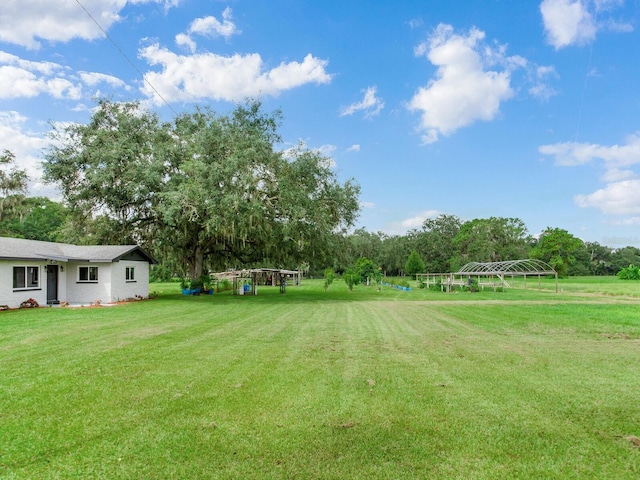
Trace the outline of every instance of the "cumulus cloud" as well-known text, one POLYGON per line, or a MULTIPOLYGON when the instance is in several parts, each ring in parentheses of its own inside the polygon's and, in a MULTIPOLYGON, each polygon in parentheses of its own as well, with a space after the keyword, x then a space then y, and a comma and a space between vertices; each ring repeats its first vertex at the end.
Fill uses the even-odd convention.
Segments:
POLYGON ((558 75, 554 67, 548 66, 539 66, 534 69, 532 84, 528 91, 531 96, 545 101, 559 92, 549 84, 549 79, 557 79, 558 75))
POLYGON ((622 216, 640 214, 640 196, 638 192, 640 188, 640 179, 634 168, 640 164, 640 134, 629 135, 623 145, 604 145, 570 142, 539 146, 540 154, 554 156, 556 165, 563 166, 578 166, 596 162, 600 162, 605 167, 605 172, 600 179, 605 182, 606 186, 590 194, 580 194, 575 196, 574 200, 577 205, 584 208, 590 207, 600 209, 604 214, 622 216))
POLYGON ((640 195, 637 194, 640 190, 640 179, 634 179, 612 183, 601 189, 587 195, 581 194, 574 197, 575 203, 581 207, 590 207, 600 209, 604 214, 617 215, 636 215, 640 214, 640 195))
POLYGON ((79 83, 75 83, 67 78, 67 71, 63 66, 50 62, 36 62, 24 60, 14 55, 0 51, 0 98, 4 99, 24 97, 30 98, 43 94, 51 95, 55 98, 80 99, 82 87, 79 83))
POLYGON ((597 160, 603 161, 608 168, 615 168, 633 165, 640 164, 640 132, 627 137, 625 144, 605 146, 596 144, 572 142, 568 142, 539 146, 539 152, 544 155, 553 156, 557 165, 562 166, 573 166, 582 165, 597 160))
MULTIPOLYGON (((236 101, 249 97, 256 97, 262 95, 278 96, 281 92, 307 84, 327 84, 331 82, 332 76, 325 71, 328 61, 317 58, 309 54, 300 62, 283 63, 267 71, 260 54, 253 54, 225 56, 209 53, 204 53, 189 55, 178 55, 157 44, 153 44, 142 49, 139 54, 151 65, 158 65, 162 67, 161 72, 150 71, 145 74, 146 80, 153 85, 165 100, 190 102, 205 99, 236 101)), ((162 101, 146 82, 142 88, 142 92, 158 104, 162 101)))
POLYGON ((102 83, 104 83, 110 86, 118 88, 123 88, 127 89, 129 88, 125 83, 125 82, 118 78, 110 75, 94 72, 79 72, 80 77, 85 84, 89 86, 96 86, 102 83))
POLYGON ((418 56, 425 56, 437 67, 436 78, 429 81, 426 87, 421 87, 408 104, 408 108, 421 114, 420 130, 424 133, 422 137, 425 143, 433 143, 442 135, 448 135, 479 120, 490 121, 498 115, 501 103, 515 96, 510 84, 511 70, 527 63, 522 57, 506 57, 504 47, 500 46, 493 48, 483 43, 484 33, 474 27, 465 35, 456 34, 450 25, 440 24, 427 41, 417 46, 414 53, 418 56), (496 67, 503 68, 499 72, 496 67))
POLYGON ((347 152, 359 152, 361 147, 360 146, 359 144, 353 144, 355 145, 351 145, 347 150, 347 152))
POLYGON ((104 83, 111 89, 123 88, 128 91, 128 86, 119 78, 101 73, 81 71, 77 75, 73 74, 69 68, 52 62, 37 62, 22 59, 14 55, 0 51, 0 99, 21 98, 32 98, 41 95, 48 95, 56 99, 77 100, 85 96, 83 86, 94 87, 104 83))
POLYGON ((236 34, 241 33, 232 21, 232 9, 228 7, 222 12, 222 22, 212 16, 208 16, 203 18, 199 18, 193 21, 189 29, 189 33, 194 33, 205 36, 214 37, 221 36, 225 38, 228 38, 236 34))
POLYGON ((585 3, 580 0, 545 0, 540 4, 540 8, 547 37, 547 41, 557 49, 574 44, 584 44, 590 42, 595 38, 597 29, 593 17, 587 9, 585 3))
POLYGON ((3 149, 9 150, 15 154, 16 158, 16 162, 19 167, 25 169, 30 179, 29 187, 32 194, 40 195, 46 188, 41 179, 40 159, 39 155, 46 142, 42 134, 26 131, 26 125, 28 118, 14 111, 2 111, 0 114, 0 143, 3 149))
POLYGON ((185 46, 189 48, 193 54, 196 49, 196 43, 191 36, 195 34, 207 37, 214 38, 220 36, 226 39, 241 32, 232 21, 232 10, 228 6, 222 13, 222 22, 213 16, 209 16, 195 19, 191 24, 187 33, 181 33, 176 36, 176 43, 181 46, 185 46))
POLYGON ((437 210, 427 210, 419 213, 415 216, 404 220, 400 222, 401 227, 405 229, 414 229, 421 228, 425 220, 429 218, 435 218, 442 213, 437 210))
POLYGON ((89 2, 81 2, 87 11, 75 0, 32 0, 6 1, 0 2, 0 17, 2 21, 2 27, 0 31, 0 41, 16 44, 31 49, 39 49, 41 40, 56 42, 66 42, 75 38, 91 40, 105 36, 93 19, 106 31, 115 23, 121 20, 119 13, 128 3, 138 4, 153 3, 164 5, 165 10, 178 5, 181 0, 93 0, 89 2))
POLYGON ((363 99, 359 101, 341 109, 340 116, 348 116, 360 111, 363 111, 366 118, 370 118, 379 114, 384 107, 384 103, 380 98, 376 97, 377 90, 377 86, 372 86, 363 91, 363 99))
POLYGON ((556 50, 571 45, 583 45, 592 42, 596 37, 598 31, 603 29, 620 32, 628 32, 634 30, 630 24, 618 22, 608 17, 597 23, 596 18, 608 10, 613 9, 624 2, 617 0, 596 0, 592 2, 585 0, 543 0, 540 6, 545 31, 548 43, 552 45, 556 50))

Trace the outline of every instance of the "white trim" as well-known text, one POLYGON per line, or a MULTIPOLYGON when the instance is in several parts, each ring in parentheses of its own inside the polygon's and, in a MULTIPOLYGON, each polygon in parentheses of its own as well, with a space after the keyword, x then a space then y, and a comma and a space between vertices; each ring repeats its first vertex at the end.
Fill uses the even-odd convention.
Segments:
POLYGON ((21 291, 41 290, 41 282, 40 265, 12 265, 12 288, 14 292, 21 291), (15 272, 14 272, 16 268, 20 268, 24 269, 24 275, 23 279, 24 283, 24 286, 15 286, 15 272), (32 268, 36 270, 37 285, 33 286, 27 286, 28 278, 28 269, 32 268))
POLYGON ((77 283, 99 283, 98 266, 92 265, 78 265, 77 272, 77 283), (80 273, 82 269, 87 269, 86 276, 86 280, 81 278, 81 273, 80 273), (91 280, 91 276, 92 270, 95 274, 95 278, 91 280))

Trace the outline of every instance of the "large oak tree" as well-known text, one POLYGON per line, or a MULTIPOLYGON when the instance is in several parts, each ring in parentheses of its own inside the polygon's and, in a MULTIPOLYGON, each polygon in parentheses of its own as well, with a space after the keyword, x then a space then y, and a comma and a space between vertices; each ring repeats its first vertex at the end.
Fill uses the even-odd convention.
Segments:
POLYGON ((162 258, 181 259, 193 279, 201 276, 206 262, 220 266, 234 262, 245 264, 264 261, 283 266, 324 257, 334 233, 354 224, 359 208, 359 186, 352 180, 341 183, 330 168, 328 159, 317 152, 300 147, 287 151, 278 150, 280 113, 264 113, 259 102, 248 102, 227 115, 219 115, 210 110, 200 109, 179 115, 171 122, 161 122, 155 114, 142 109, 138 103, 117 103, 101 100, 89 124, 74 124, 52 130, 54 142, 46 154, 44 168, 46 179, 58 185, 79 227, 86 226, 98 242, 137 242, 146 246, 162 258))

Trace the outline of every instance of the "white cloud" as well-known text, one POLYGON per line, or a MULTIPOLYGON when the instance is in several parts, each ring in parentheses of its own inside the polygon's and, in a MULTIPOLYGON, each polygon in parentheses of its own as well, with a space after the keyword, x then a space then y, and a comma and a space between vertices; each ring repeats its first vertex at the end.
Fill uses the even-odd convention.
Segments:
POLYGON ((592 2, 585 0, 543 0, 540 7, 548 43, 552 45, 556 50, 567 46, 587 44, 595 40, 598 30, 609 30, 617 32, 630 32, 634 28, 629 24, 620 22, 607 18, 597 22, 598 14, 602 17, 605 12, 623 4, 622 0, 603 0, 592 2))
POLYGON ((606 214, 615 215, 636 215, 640 214, 640 195, 637 194, 640 190, 640 179, 634 179, 611 183, 604 188, 587 195, 575 195, 574 200, 578 206, 597 208, 606 214))
POLYGON ((408 21, 408 24, 412 30, 413 29, 420 28, 424 23, 424 22, 422 18, 415 18, 408 21))
POLYGON ((175 36, 175 41, 178 46, 186 47, 193 53, 195 52, 197 47, 196 43, 189 35, 182 33, 175 36))
POLYGON ((193 21, 189 29, 189 33, 194 33, 205 36, 214 37, 221 36, 227 39, 233 35, 241 33, 236 26, 231 20, 232 16, 232 12, 231 8, 227 7, 222 14, 223 21, 221 22, 213 16, 209 16, 197 19, 193 21))
POLYGON ((629 169, 625 169, 611 168, 602 175, 600 179, 601 180, 607 183, 619 182, 619 181, 631 179, 637 176, 634 171, 629 169))
MULTIPOLYGON (((24 0, 16 1, 6 0, 0 3, 0 17, 2 24, 0 31, 0 41, 16 44, 31 49, 39 49, 41 40, 57 42, 65 42, 75 38, 90 40, 104 37, 103 33, 93 20, 76 0, 24 0)), ((181 0, 90 0, 82 3, 89 13, 106 32, 115 23, 121 20, 119 13, 128 3, 138 4, 151 3, 163 4, 166 10, 179 4, 181 0)))
POLYGON ((318 153, 324 157, 325 162, 325 166, 329 168, 335 168, 337 164, 332 156, 337 149, 336 145, 326 144, 315 149, 318 153))
POLYGON ((622 216, 640 214, 640 179, 633 167, 640 164, 640 134, 635 134, 627 137, 625 144, 604 146, 596 144, 569 142, 540 146, 539 153, 555 157, 555 164, 561 166, 577 166, 599 161, 604 165, 605 172, 600 179, 608 185, 592 193, 576 195, 573 199, 577 205, 584 208, 590 207, 600 209, 604 214, 622 216))
POLYGON ((282 150, 283 157, 287 159, 295 159, 300 152, 309 151, 317 152, 320 156, 324 157, 324 165, 330 168, 336 168, 336 161, 332 158, 332 154, 337 150, 337 146, 330 144, 325 144, 318 147, 309 147, 304 140, 299 140, 298 143, 282 150))
POLYGON ((231 20, 232 16, 232 9, 228 7, 222 12, 222 22, 213 16, 209 16, 195 19, 191 24, 187 33, 181 33, 176 36, 175 40, 177 45, 188 47, 193 54, 196 50, 196 42, 192 39, 192 35, 196 34, 212 38, 220 36, 226 39, 241 32, 231 20))
MULTIPOLYGON (((159 72, 150 71, 144 76, 167 101, 181 101, 188 102, 209 99, 232 101, 238 101, 248 97, 256 97, 262 95, 278 96, 281 92, 310 83, 321 84, 330 83, 332 76, 325 71, 328 62, 308 54, 301 63, 295 62, 283 63, 267 71, 259 54, 223 56, 212 53, 205 53, 189 55, 178 55, 155 43, 141 50, 139 55, 151 65, 160 65, 163 69, 159 72)), ((157 104, 163 102, 145 82, 142 88, 143 92, 157 104)))
POLYGON ((590 42, 595 38, 597 29, 593 17, 589 12, 584 2, 580 0, 544 0, 540 5, 540 11, 542 15, 548 42, 557 49, 574 44, 584 44, 590 42))
POLYGON ((355 145, 351 145, 347 150, 347 152, 359 152, 361 147, 360 146, 359 144, 353 144, 355 145))
POLYGON ((437 210, 428 210, 421 212, 415 216, 404 220, 399 223, 404 229, 408 229, 421 228, 425 220, 429 218, 435 218, 442 213, 437 210))
POLYGON ((492 48, 481 43, 484 38, 484 33, 473 27, 467 35, 459 35, 454 33, 450 25, 440 24, 426 42, 416 47, 415 52, 418 56, 425 55, 437 67, 436 78, 429 81, 428 85, 419 89, 407 105, 410 110, 420 112, 422 117, 420 128, 423 132, 423 142, 432 144, 442 135, 448 135, 460 128, 469 125, 478 120, 492 121, 498 114, 501 102, 510 99, 515 94, 510 85, 510 69, 521 65, 524 60, 520 57, 505 57, 503 47, 492 48), (501 64, 505 66, 503 71, 488 70, 488 68, 501 64))
POLYGON ((118 78, 110 75, 100 73, 92 72, 79 72, 80 77, 85 84, 89 86, 95 86, 101 83, 105 83, 110 86, 118 88, 122 88, 129 89, 125 82, 118 78))
POLYGON ((554 67, 548 66, 539 66, 534 69, 533 78, 533 84, 529 89, 529 94, 538 99, 546 101, 547 100, 558 93, 555 89, 548 84, 549 79, 556 79, 559 77, 554 67))
POLYGON ((386 223, 382 229, 387 235, 403 235, 407 233, 407 231, 415 229, 421 229, 422 226, 425 220, 429 218, 434 218, 443 213, 437 210, 427 210, 417 214, 413 217, 398 221, 393 221, 386 223))
POLYGON ((80 84, 74 83, 66 78, 66 69, 60 65, 50 62, 37 62, 27 61, 5 52, 0 52, 0 99, 25 97, 29 98, 44 94, 50 95, 56 98, 80 99, 82 88, 80 84))
POLYGON ((25 60, 0 50, 0 99, 17 98, 32 98, 42 94, 51 96, 58 99, 78 100, 84 96, 83 84, 90 87, 94 87, 100 84, 106 84, 111 89, 120 88, 129 89, 125 82, 113 76, 95 72, 79 72, 78 76, 72 75, 70 68, 51 62, 37 62, 25 60))
POLYGON ((14 111, 2 111, 0 114, 0 144, 3 150, 6 149, 14 153, 16 157, 16 163, 18 167, 26 170, 30 180, 29 186, 30 190, 33 195, 41 195, 47 188, 42 182, 40 165, 41 161, 40 156, 41 149, 46 145, 46 141, 42 134, 25 131, 25 126, 28 120, 26 117, 14 111))
POLYGON ((539 153, 555 157, 556 165, 563 166, 575 166, 585 164, 598 159, 603 161, 608 168, 615 168, 633 165, 640 164, 640 133, 628 136, 624 145, 616 145, 606 146, 595 144, 568 142, 539 146, 539 153))
POLYGON ((370 118, 379 114, 384 107, 384 102, 380 99, 376 97, 377 90, 377 86, 372 86, 362 91, 364 95, 361 101, 350 105, 341 109, 340 116, 345 116, 352 115, 359 111, 365 111, 365 118, 370 118))

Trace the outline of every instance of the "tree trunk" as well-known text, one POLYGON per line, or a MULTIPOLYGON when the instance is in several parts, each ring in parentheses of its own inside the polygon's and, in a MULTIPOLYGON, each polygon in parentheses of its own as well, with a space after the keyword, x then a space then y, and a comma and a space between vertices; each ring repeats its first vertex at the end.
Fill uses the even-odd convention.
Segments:
POLYGON ((197 279, 203 275, 203 269, 204 257, 202 248, 200 246, 196 246, 193 256, 191 263, 190 261, 191 273, 191 279, 197 279))

